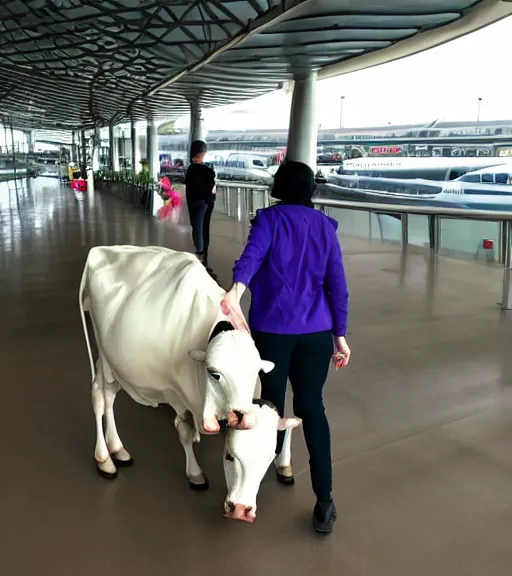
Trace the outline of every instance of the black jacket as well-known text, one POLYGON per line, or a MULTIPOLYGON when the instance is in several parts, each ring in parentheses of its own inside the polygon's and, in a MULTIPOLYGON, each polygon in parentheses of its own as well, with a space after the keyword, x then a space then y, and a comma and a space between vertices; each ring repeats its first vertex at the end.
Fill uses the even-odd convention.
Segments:
POLYGON ((195 163, 191 163, 187 170, 185 177, 186 197, 188 202, 193 202, 199 200, 210 200, 215 197, 211 192, 215 185, 215 171, 210 167, 204 164, 195 163))

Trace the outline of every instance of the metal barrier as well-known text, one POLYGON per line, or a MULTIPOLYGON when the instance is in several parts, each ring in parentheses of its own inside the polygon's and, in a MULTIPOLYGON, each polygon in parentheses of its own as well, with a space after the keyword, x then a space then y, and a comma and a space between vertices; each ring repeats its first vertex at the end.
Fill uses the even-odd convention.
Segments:
POLYGON ((220 200, 224 200, 225 206, 225 211, 228 216, 236 217, 241 221, 243 213, 250 218, 254 217, 258 209, 270 206, 274 203, 270 196, 270 187, 264 184, 254 184, 242 182, 224 181, 217 181, 217 195, 220 200))
MULTIPOLYGON (((505 310, 512 310, 512 212, 429 206, 354 201, 317 197, 313 201, 316 207, 323 211, 332 208, 360 211, 371 213, 400 216, 401 224, 401 242, 402 250, 406 250, 409 245, 409 232, 408 219, 409 215, 423 215, 428 217, 428 227, 429 247, 434 255, 438 255, 441 241, 441 218, 493 222, 499 223, 499 262, 503 264, 504 270, 501 307, 505 310)), ((275 203, 271 198, 269 187, 261 184, 253 184, 241 182, 219 181, 217 185, 217 191, 220 196, 224 196, 226 204, 226 215, 241 218, 244 211, 251 219, 255 214, 259 203, 263 208, 275 203), (236 199, 236 214, 233 209, 232 200, 236 199), (261 201, 255 202, 256 195, 260 197, 261 201)), ((355 189, 347 189, 348 193, 353 193, 355 189)))

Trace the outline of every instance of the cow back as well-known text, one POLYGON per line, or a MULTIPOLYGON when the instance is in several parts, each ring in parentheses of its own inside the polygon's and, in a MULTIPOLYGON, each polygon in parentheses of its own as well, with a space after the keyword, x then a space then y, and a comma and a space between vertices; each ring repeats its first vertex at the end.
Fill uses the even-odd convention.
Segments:
POLYGON ((200 365, 190 358, 188 352, 194 349, 206 349, 209 334, 218 315, 220 303, 224 293, 193 255, 158 247, 113 246, 92 248, 86 266, 88 304, 99 350, 118 382, 139 403, 151 405, 166 402, 178 409, 186 408, 195 414, 202 409, 204 394, 204 374, 200 365))

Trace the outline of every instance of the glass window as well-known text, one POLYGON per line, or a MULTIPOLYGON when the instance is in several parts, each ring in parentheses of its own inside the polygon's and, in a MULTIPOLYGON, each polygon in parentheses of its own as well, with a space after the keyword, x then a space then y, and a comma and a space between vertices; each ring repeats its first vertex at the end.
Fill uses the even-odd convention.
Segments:
POLYGON ((481 178, 479 174, 465 174, 461 179, 461 181, 468 182, 476 182, 480 183, 481 182, 481 178))
POLYGON ((482 183, 494 183, 494 175, 491 173, 486 173, 482 174, 482 183))
POLYGON ((510 175, 505 173, 495 174, 495 183, 498 184, 508 184, 510 180, 509 176, 510 175))
POLYGON ((237 165, 238 158, 238 154, 231 154, 226 162, 226 166, 231 167, 236 167, 237 165))

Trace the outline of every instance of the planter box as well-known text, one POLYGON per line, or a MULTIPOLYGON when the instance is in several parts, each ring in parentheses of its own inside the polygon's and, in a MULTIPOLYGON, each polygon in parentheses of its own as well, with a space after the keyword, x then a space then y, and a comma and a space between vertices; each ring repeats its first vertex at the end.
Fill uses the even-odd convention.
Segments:
POLYGON ((97 179, 94 183, 95 189, 102 191, 108 192, 125 201, 143 209, 147 213, 152 214, 152 207, 153 185, 139 185, 129 182, 110 181, 110 180, 97 179))

